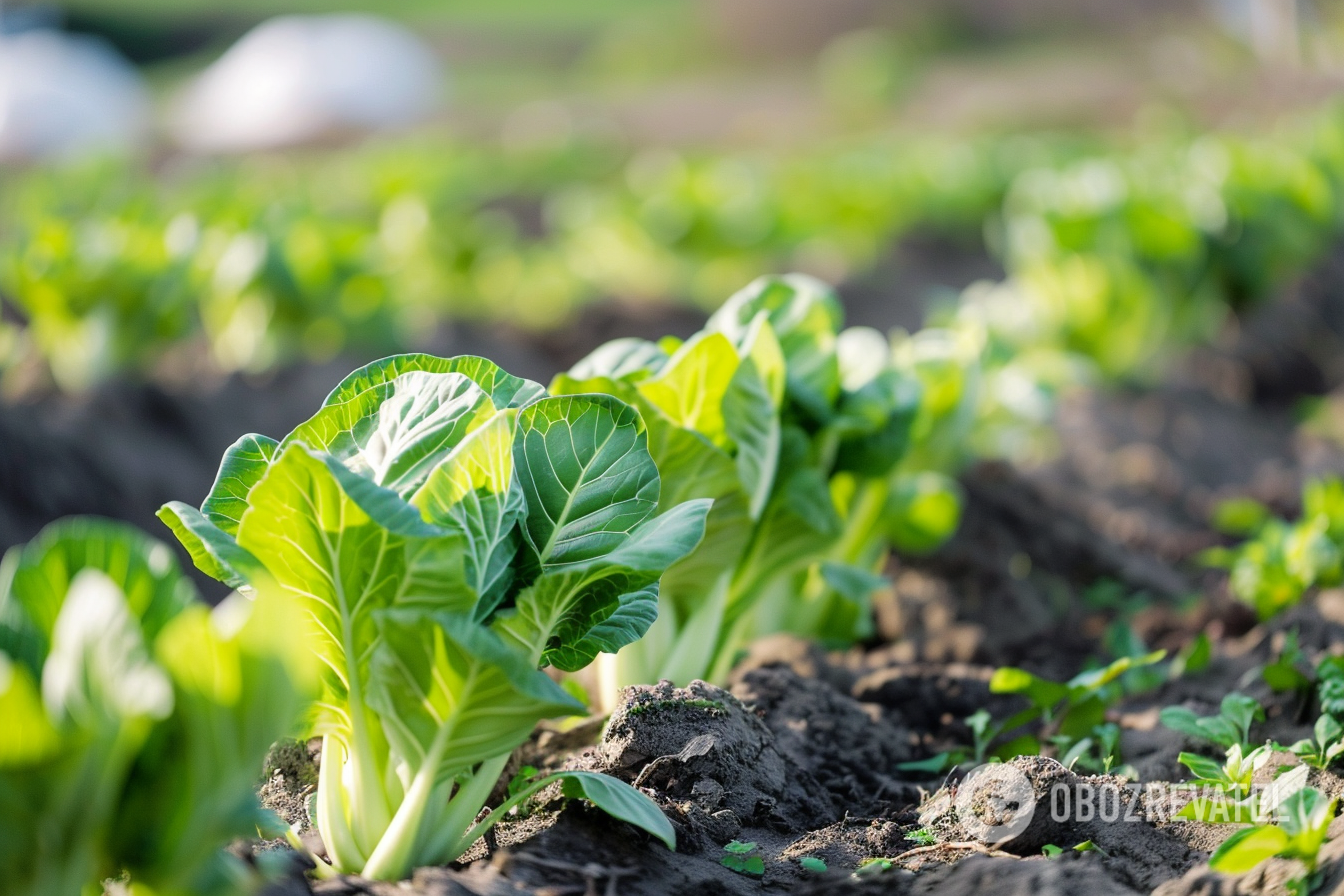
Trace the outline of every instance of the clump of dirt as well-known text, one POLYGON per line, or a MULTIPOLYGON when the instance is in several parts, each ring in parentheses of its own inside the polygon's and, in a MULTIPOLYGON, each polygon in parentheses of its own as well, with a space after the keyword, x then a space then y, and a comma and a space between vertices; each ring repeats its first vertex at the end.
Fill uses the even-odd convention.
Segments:
POLYGON ((640 686, 627 689, 594 755, 596 769, 630 780, 637 786, 652 788, 662 799, 673 803, 696 835, 697 847, 706 848, 732 840, 744 826, 763 827, 785 833, 798 833, 836 821, 830 796, 812 775, 779 749, 775 736, 766 723, 729 692, 698 680, 681 689, 665 681, 656 686, 640 686))
POLYGON ((731 692, 750 708, 772 732, 777 750, 817 779, 830 797, 835 815, 876 816, 892 810, 893 806, 919 800, 917 790, 893 777, 899 765, 914 758, 914 737, 909 730, 887 721, 877 705, 859 703, 817 679, 804 678, 786 667, 753 669, 738 677, 731 692))

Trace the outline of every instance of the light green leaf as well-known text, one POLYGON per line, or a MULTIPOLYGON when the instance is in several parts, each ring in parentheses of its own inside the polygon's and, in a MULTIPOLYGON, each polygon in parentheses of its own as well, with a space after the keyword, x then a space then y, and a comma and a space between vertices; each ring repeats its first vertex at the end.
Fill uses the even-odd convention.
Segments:
POLYGON ((468 434, 494 416, 496 408, 486 392, 466 374, 410 371, 390 380, 380 380, 342 401, 329 404, 283 439, 281 449, 298 442, 332 455, 352 470, 408 498, 419 488, 430 473, 468 434))
POLYGON ((475 610, 476 596, 464 579, 465 536, 430 524, 396 494, 354 474, 330 456, 316 454, 300 444, 287 447, 254 489, 239 531, 239 544, 263 563, 280 586, 303 601, 317 624, 315 652, 329 668, 328 684, 336 695, 343 695, 362 674, 376 637, 373 611, 392 606, 410 606, 470 614, 475 610), (354 647, 355 655, 347 655, 347 645, 354 647))
POLYGON ((32 765, 52 757, 60 747, 59 736, 47 714, 34 680, 26 667, 13 663, 4 653, 0 653, 0 716, 6 723, 0 726, 0 773, 5 769, 32 765))
POLYGON ((264 573, 260 563, 228 534, 195 508, 181 502, 173 501, 163 506, 157 513, 158 518, 170 528, 201 571, 234 589, 251 590, 259 573, 264 573))
POLYGON ((676 849, 676 838, 674 829, 662 811, 651 799, 630 785, 611 776, 592 772, 564 771, 557 774, 565 779, 564 794, 570 798, 584 798, 613 817, 636 826, 658 838, 671 850, 676 849))
POLYGON ((702 333, 691 339, 671 358, 657 375, 640 381, 635 387, 640 395, 679 427, 696 431, 717 445, 725 448, 730 444, 725 417, 724 399, 741 361, 732 342, 721 333, 702 333))
POLYGON ((839 302, 826 284, 805 275, 792 274, 781 277, 761 277, 733 296, 707 321, 706 330, 724 333, 736 342, 753 324, 759 313, 766 315, 778 339, 786 362, 788 397, 816 421, 827 421, 840 391, 839 365, 836 355, 836 335, 841 325, 843 313, 839 302))
MULTIPOLYGON (((661 371, 669 359, 669 355, 655 343, 641 339, 631 337, 616 339, 603 344, 573 366, 568 375, 573 378, 580 380, 602 377, 618 380, 638 381, 661 371)), ((552 387, 552 394, 559 394, 563 391, 552 387)))
POLYGON ((749 498, 749 510, 753 519, 758 519, 773 488, 778 467, 782 433, 779 414, 785 387, 785 367, 780 347, 765 317, 761 315, 746 335, 742 347, 743 359, 733 374, 723 398, 722 412, 727 435, 736 449, 735 461, 743 490, 749 498))
POLYGON ((513 451, 515 411, 503 411, 468 436, 432 473, 411 501, 430 522, 467 533, 466 574, 468 582, 481 599, 477 612, 478 620, 489 614, 503 597, 514 577, 513 560, 520 542, 516 526, 527 513, 522 492, 514 475, 513 451))
POLYGON ((1068 695, 1068 690, 1064 685, 1040 678, 1022 669, 1011 667, 1000 667, 991 675, 990 688, 991 693, 1022 693, 1036 706, 1046 708, 1055 706, 1068 695))
POLYGON ((1140 656, 1126 656, 1116 660, 1104 667, 1080 673, 1068 681, 1067 686, 1077 696, 1093 692, 1113 682, 1132 669, 1149 666, 1161 661, 1167 655, 1164 649, 1140 656))
POLYGON ((1281 827, 1293 838, 1305 835, 1311 835, 1318 832, 1323 833, 1333 819, 1336 802, 1314 788, 1304 787, 1294 791, 1283 800, 1281 807, 1281 827))
POLYGON ((323 402, 324 407, 348 402, 361 393, 378 388, 409 372, 421 372, 433 374, 461 374, 472 380, 487 394, 494 405, 501 409, 522 407, 544 396, 546 391, 537 383, 508 374, 488 359, 470 355, 443 358, 425 354, 410 353, 393 356, 372 363, 350 373, 337 385, 323 402))
POLYGON ((460 614, 386 610, 376 614, 380 635, 373 657, 370 678, 369 704, 378 712, 391 745, 415 767, 436 769, 440 778, 511 750, 525 739, 539 719, 582 712, 584 708, 539 669, 524 664, 493 633, 460 614))
POLYGON ((252 488, 265 473, 278 451, 279 443, 275 440, 257 433, 243 436, 226 450, 214 483, 200 510, 203 515, 228 536, 236 538, 239 521, 247 508, 247 498, 252 488))
POLYGON ((119 725, 121 719, 163 719, 173 710, 172 686, 163 671, 151 660, 144 636, 122 590, 102 571, 87 567, 75 575, 54 625, 50 651, 42 670, 41 684, 43 699, 58 724, 65 723, 92 730, 107 725, 119 725))
POLYGON ((549 566, 579 562, 603 555, 622 543, 629 532, 650 516, 658 504, 659 474, 648 452, 644 427, 637 411, 617 399, 602 394, 545 398, 520 411, 513 450, 517 474, 527 502, 526 535, 541 562, 549 566))
POLYGON ((1212 869, 1227 874, 1242 874, 1251 870, 1263 861, 1277 855, 1287 847, 1289 838, 1282 829, 1271 826, 1258 826, 1237 831, 1217 848, 1210 858, 1209 864, 1212 869))
POLYGON ((1199 779, 1210 781, 1226 781, 1222 765, 1215 761, 1206 757, 1186 752, 1181 752, 1178 757, 1178 762, 1184 765, 1199 779))
POLYGON ((266 585, 253 600, 234 595, 212 611, 199 604, 185 610, 166 627, 154 647, 155 658, 173 681, 175 713, 154 729, 132 768, 130 782, 120 803, 112 839, 133 880, 158 892, 210 892, 203 879, 214 871, 220 845, 242 837, 254 836, 267 817, 255 795, 257 771, 274 741, 292 734, 313 697, 314 661, 305 644, 302 611, 293 599, 266 585))
POLYGON ((1174 816, 1177 818, 1215 824, 1227 824, 1231 823, 1248 824, 1256 821, 1256 813, 1253 806, 1248 802, 1224 798, 1215 799, 1195 798, 1188 803, 1174 816))

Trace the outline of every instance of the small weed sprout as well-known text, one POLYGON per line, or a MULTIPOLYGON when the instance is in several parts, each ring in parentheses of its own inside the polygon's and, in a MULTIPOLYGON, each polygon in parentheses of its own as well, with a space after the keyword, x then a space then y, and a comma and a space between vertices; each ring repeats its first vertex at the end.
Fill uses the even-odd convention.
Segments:
POLYGON ((937 843, 937 838, 928 828, 922 828, 909 832, 905 836, 905 840, 924 846, 929 846, 937 843))
POLYGON ((765 869, 763 858, 750 854, 758 848, 756 843, 733 840, 723 847, 725 855, 720 858, 720 865, 734 872, 751 876, 763 876, 765 869))

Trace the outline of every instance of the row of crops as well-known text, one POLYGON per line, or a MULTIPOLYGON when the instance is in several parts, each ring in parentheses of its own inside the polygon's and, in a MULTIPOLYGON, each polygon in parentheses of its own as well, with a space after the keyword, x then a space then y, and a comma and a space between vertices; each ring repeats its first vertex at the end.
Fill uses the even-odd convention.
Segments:
POLYGON ((1083 353, 1109 375, 1124 375, 1167 340, 1206 334, 1223 308, 1251 302, 1316 255, 1334 230, 1344 159, 1344 123, 1331 111, 1272 139, 1223 136, 1162 140, 1136 152, 1102 152, 1094 141, 1048 136, 948 140, 877 138, 784 156, 624 151, 594 138, 551 149, 505 151, 407 142, 338 154, 212 163, 168 163, 152 174, 120 164, 22 173, 11 178, 0 201, 0 292, 14 307, 0 322, 0 370, 48 373, 60 388, 77 392, 119 372, 150 374, 174 363, 253 372, 292 360, 417 349, 439 321, 494 317, 537 329, 561 324, 583 303, 608 296, 637 302, 676 298, 709 307, 760 273, 801 268, 835 282, 870 268, 911 228, 937 228, 977 239, 983 231, 1012 274, 1011 289, 1032 312, 1006 311, 988 325, 1011 352, 1022 353, 1024 339, 1083 353))

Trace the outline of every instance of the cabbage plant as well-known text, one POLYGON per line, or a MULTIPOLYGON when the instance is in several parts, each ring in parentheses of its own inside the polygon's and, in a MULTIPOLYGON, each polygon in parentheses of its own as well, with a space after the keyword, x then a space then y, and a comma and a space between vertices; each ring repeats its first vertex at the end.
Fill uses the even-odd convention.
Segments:
POLYGON ((317 672, 289 640, 303 623, 291 599, 262 585, 254 602, 234 595, 213 611, 198 600, 168 547, 127 526, 93 518, 76 518, 52 524, 30 543, 9 552, 0 566, 0 878, 12 896, 92 896, 103 892, 102 881, 127 875, 137 893, 192 896, 232 892, 249 878, 246 866, 220 849, 229 840, 274 828, 274 818, 261 810, 255 792, 270 744, 296 731, 317 672))
MULTIPOLYGON (((664 479, 663 502, 713 498, 703 544, 664 576, 657 620, 645 638, 603 663, 602 693, 609 707, 619 685, 669 679, 682 685, 695 678, 723 680, 738 650, 752 635, 781 629, 834 641, 846 642, 866 634, 870 596, 881 584, 889 542, 909 535, 923 550, 937 545, 955 526, 960 505, 952 481, 931 470, 913 471, 902 466, 916 431, 931 443, 956 413, 925 403, 929 383, 942 383, 933 367, 902 363, 884 336, 870 329, 843 330, 840 304, 825 284, 801 275, 760 278, 729 299, 700 332, 685 341, 618 339, 601 347, 551 383, 553 393, 608 393, 639 409, 649 433, 649 446, 664 479)), ((950 404, 971 407, 970 390, 958 387, 950 404)))
POLYGON ((478 822, 478 818, 512 751, 541 719, 581 712, 585 708, 543 671, 544 666, 572 672, 641 638, 657 613, 660 575, 699 544, 710 502, 669 499, 647 446, 647 431, 636 410, 607 395, 550 396, 536 383, 511 376, 483 358, 402 355, 358 369, 336 387, 316 414, 281 440, 245 435, 225 455, 216 483, 199 510, 176 502, 160 512, 204 571, 240 588, 269 577, 305 603, 315 626, 310 648, 325 666, 324 687, 312 725, 324 744, 316 802, 316 822, 335 868, 385 880, 404 877, 414 866, 452 862, 511 807, 552 781, 674 844, 672 827, 650 799, 612 777, 568 771, 532 783, 478 822))

